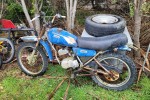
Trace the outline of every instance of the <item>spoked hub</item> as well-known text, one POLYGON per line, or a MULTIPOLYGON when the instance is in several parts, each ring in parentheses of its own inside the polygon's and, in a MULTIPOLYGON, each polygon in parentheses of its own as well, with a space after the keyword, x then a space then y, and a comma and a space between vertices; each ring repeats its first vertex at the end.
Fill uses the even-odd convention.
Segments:
POLYGON ((26 58, 28 62, 29 65, 31 66, 35 65, 35 64, 37 60, 37 55, 31 55, 33 54, 30 55, 26 58))
POLYGON ((114 70, 110 70, 111 75, 110 73, 110 75, 105 75, 103 76, 107 79, 105 80, 111 81, 113 81, 111 82, 115 81, 119 79, 119 73, 118 72, 114 70))

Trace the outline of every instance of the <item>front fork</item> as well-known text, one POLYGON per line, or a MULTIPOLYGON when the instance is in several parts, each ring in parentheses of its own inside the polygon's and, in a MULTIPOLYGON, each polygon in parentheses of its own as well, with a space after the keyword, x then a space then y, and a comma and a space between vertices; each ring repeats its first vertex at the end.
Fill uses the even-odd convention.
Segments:
POLYGON ((35 48, 32 52, 30 57, 31 58, 27 60, 29 60, 28 64, 31 65, 32 64, 32 60, 36 51, 36 49, 38 46, 40 42, 40 40, 39 38, 36 44, 35 48))
POLYGON ((38 47, 40 43, 44 48, 46 52, 46 53, 48 56, 50 61, 53 61, 53 56, 51 47, 48 42, 49 41, 45 41, 41 39, 38 43, 37 41, 35 48, 32 52, 31 56, 30 57, 29 64, 33 63, 32 62, 32 58, 33 58, 36 51, 37 45, 38 47))

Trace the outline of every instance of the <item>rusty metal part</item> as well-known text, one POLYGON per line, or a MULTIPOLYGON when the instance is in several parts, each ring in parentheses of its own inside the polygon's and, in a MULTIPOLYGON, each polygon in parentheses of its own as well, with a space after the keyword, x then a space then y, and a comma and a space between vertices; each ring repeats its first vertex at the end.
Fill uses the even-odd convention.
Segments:
POLYGON ((70 85, 70 78, 68 81, 68 85, 66 90, 65 93, 63 100, 67 100, 67 97, 70 85))
POLYGON ((100 54, 101 54, 105 53, 103 51, 99 51, 97 54, 85 63, 84 62, 83 68, 85 66, 93 60, 100 54))
POLYGON ((81 86, 81 85, 78 81, 78 80, 74 78, 73 80, 74 80, 76 86, 81 86))
POLYGON ((110 71, 108 70, 98 62, 98 60, 94 58, 95 62, 103 69, 108 73, 110 73, 110 71))
POLYGON ((58 63, 60 64, 60 61, 58 57, 57 51, 51 42, 48 41, 50 45, 54 51, 55 57, 58 63))
POLYGON ((93 76, 95 74, 77 74, 77 76, 93 76))
POLYGON ((56 92, 64 82, 67 78, 66 78, 62 80, 58 85, 52 92, 49 96, 48 99, 49 100, 51 100, 56 92))
POLYGON ((86 67, 84 67, 84 69, 89 70, 93 72, 102 74, 106 75, 110 74, 101 70, 96 70, 92 68, 86 67))
POLYGON ((49 79, 65 79, 70 78, 66 76, 62 77, 64 76, 58 76, 54 77, 49 75, 43 75, 42 77, 49 79))
POLYGON ((110 70, 111 74, 111 75, 105 75, 103 76, 109 81, 115 81, 119 79, 119 73, 113 70, 110 70), (113 75, 112 77, 112 73, 113 75))

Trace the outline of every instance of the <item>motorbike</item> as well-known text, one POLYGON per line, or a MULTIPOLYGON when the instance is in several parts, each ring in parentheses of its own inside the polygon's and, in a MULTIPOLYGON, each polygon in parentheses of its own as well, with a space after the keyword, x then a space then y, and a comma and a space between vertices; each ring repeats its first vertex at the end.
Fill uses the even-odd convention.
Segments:
MULTIPOLYGON (((117 51, 128 51, 132 50, 127 46, 126 47, 127 40, 128 42, 127 37, 123 34, 117 34, 100 37, 96 37, 92 38, 88 37, 78 37, 67 31, 60 28, 54 27, 56 28, 51 28, 52 23, 54 22, 55 18, 64 18, 66 17, 59 14, 55 14, 57 15, 53 16, 52 21, 48 22, 42 21, 44 22, 43 27, 39 35, 40 36, 25 36, 20 38, 25 42, 22 42, 18 48, 17 53, 17 58, 18 64, 21 70, 26 74, 30 76, 38 76, 43 75, 46 71, 48 67, 48 63, 50 62, 52 63, 56 61, 61 65, 61 67, 67 70, 71 70, 71 75, 69 77, 74 78, 85 72, 90 76, 95 83, 102 87, 107 89, 118 90, 124 90, 126 89, 133 84, 136 79, 137 73, 136 67, 134 63, 131 58, 124 54, 121 54, 117 51), (57 48, 58 45, 61 48, 57 48)), ((32 20, 32 21, 39 17, 43 17, 42 16, 37 16, 37 17, 32 20)), ((45 20, 45 17, 42 19, 45 20)))

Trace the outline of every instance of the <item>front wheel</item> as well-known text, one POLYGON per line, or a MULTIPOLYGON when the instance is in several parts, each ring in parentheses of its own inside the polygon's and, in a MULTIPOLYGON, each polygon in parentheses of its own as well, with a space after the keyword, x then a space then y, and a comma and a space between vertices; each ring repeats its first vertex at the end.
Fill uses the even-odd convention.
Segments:
MULTIPOLYGON (((126 89, 133 84, 136 79, 137 75, 137 71, 134 63, 133 62, 128 56, 114 53, 109 53, 101 55, 98 58, 99 63, 108 70, 109 70, 111 74, 108 75, 98 74, 94 76, 92 76, 92 78, 96 84, 97 83, 100 86, 106 88, 106 89, 119 90, 124 90, 126 89)), ((102 70, 102 68, 97 65, 94 68, 96 71, 97 69, 102 70)))
POLYGON ((43 50, 44 49, 42 49, 38 46, 39 47, 35 48, 35 43, 22 43, 18 48, 17 54, 17 58, 18 64, 22 71, 26 74, 30 76, 38 76, 42 75, 46 72, 48 65, 48 60, 43 50), (32 55, 32 54, 35 49, 34 55, 32 55))

